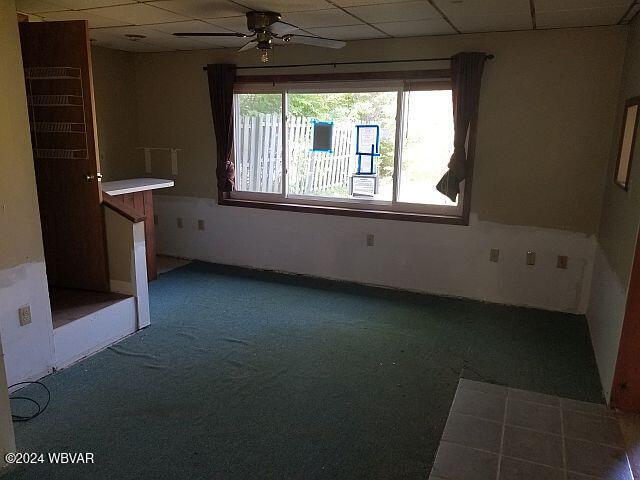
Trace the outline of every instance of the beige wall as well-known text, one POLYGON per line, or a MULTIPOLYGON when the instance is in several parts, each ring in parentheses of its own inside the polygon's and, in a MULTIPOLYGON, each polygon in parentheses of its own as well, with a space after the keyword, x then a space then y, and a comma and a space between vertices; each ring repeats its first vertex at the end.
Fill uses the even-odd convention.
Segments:
MULTIPOLYGON (((462 50, 482 50, 497 55, 487 66, 483 82, 472 210, 482 220, 506 224, 548 227, 592 234, 598 230, 603 184, 610 145, 627 31, 626 26, 545 31, 482 34, 349 42, 347 48, 337 51, 291 45, 276 51, 275 63, 283 63, 437 57, 450 55, 462 50)), ((175 188, 165 193, 199 197, 213 197, 215 193, 215 145, 206 77, 201 68, 205 63, 228 61, 246 65, 257 60, 254 52, 237 53, 226 50, 147 54, 135 54, 138 104, 139 140, 142 145, 182 148, 175 188)), ((169 154, 154 154, 154 176, 171 177, 169 154)), ((393 66, 400 69, 425 67, 419 63, 393 66)), ((103 108, 98 100, 97 110, 103 108)))
POLYGON ((28 262, 42 261, 44 259, 32 154, 31 148, 22 63, 14 2, 0 2, 0 48, 2 63, 0 70, 0 95, 2 99, 0 103, 0 198, 0 270, 28 262))
MULTIPOLYGON (((0 172, 0 264, 0 299, 3 299, 3 290, 7 285, 1 272, 25 263, 40 262, 44 259, 38 209, 26 103, 26 98, 15 7, 12 1, 0 2, 0 56, 2 63, 0 70, 0 172)), ((0 343, 0 468, 4 463, 4 453, 15 449, 14 439, 7 394, 7 386, 5 372, 5 360, 1 340, 0 343)), ((0 328, 4 323, 4 312, 14 313, 13 305, 2 302, 2 308, 0 312, 0 328)), ((17 322, 17 309, 15 309, 16 317, 12 316, 17 322)))
POLYGON ((640 217, 640 148, 636 148, 632 162, 632 166, 629 189, 625 191, 613 183, 613 179, 617 160, 618 146, 625 100, 640 94, 640 17, 633 22, 626 51, 625 65, 620 95, 616 104, 616 125, 614 135, 610 147, 610 161, 606 179, 606 183, 599 236, 599 240, 609 262, 623 284, 627 284, 629 279, 640 217))
POLYGON ((92 47, 92 56, 97 128, 101 168, 105 181, 142 176, 145 168, 140 160, 142 153, 135 149, 138 145, 138 130, 135 79, 134 57, 130 53, 97 47, 92 47))

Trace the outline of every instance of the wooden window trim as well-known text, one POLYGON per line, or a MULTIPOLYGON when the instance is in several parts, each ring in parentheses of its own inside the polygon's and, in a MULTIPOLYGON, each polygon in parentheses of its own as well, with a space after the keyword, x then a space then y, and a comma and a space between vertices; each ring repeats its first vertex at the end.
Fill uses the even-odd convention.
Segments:
POLYGON ((241 207, 285 211, 342 216, 417 222, 456 225, 468 225, 468 217, 463 216, 454 216, 414 213, 372 209, 341 207, 308 205, 304 204, 284 202, 272 202, 252 200, 245 200, 229 198, 228 193, 220 193, 218 199, 219 205, 226 206, 241 207))
MULTIPOLYGON (((417 213, 367 209, 360 207, 344 207, 309 205, 292 202, 283 202, 237 199, 231 198, 228 192, 218 191, 218 205, 225 206, 264 209, 329 215, 417 222, 466 226, 469 224, 473 171, 476 147, 477 129, 477 115, 472 121, 470 126, 467 155, 468 161, 468 176, 465 180, 463 202, 461 215, 437 215, 430 213, 417 213)), ((441 83, 436 80, 449 81, 451 74, 449 69, 430 70, 348 73, 272 75, 246 75, 236 77, 236 84, 267 84, 317 82, 329 82, 375 80, 429 80, 434 81, 435 89, 443 88, 441 83)), ((428 83, 423 83, 418 89, 428 90, 428 83)))
POLYGON ((318 82, 332 82, 374 80, 418 80, 441 79, 449 79, 452 72, 448 69, 434 69, 432 70, 392 71, 375 72, 343 73, 303 74, 263 75, 244 75, 236 77, 235 84, 270 84, 293 83, 318 82))

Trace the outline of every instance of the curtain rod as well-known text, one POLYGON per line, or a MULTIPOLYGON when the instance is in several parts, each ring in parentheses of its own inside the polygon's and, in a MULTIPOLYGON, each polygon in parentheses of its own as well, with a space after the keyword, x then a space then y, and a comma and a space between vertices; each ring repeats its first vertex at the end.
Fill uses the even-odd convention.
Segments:
MULTIPOLYGON (((390 60, 368 61, 340 62, 317 63, 303 64, 281 65, 236 66, 236 70, 247 69, 260 69, 267 68, 271 69, 280 68, 296 68, 301 67, 324 66, 351 65, 376 64, 401 63, 416 62, 443 61, 451 60, 452 57, 442 57, 438 58, 409 59, 403 60, 390 60)), ((489 60, 496 57, 492 53, 485 56, 489 60)), ((208 70, 205 65, 202 70, 208 70)))

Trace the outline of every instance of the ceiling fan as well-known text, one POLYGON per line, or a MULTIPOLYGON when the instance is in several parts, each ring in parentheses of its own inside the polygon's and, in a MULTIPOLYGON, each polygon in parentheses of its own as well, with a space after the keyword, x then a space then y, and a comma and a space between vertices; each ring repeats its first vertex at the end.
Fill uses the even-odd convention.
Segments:
POLYGON ((293 43, 338 49, 345 46, 347 42, 315 36, 292 33, 301 30, 298 26, 282 21, 280 13, 267 11, 248 11, 246 15, 248 28, 252 33, 248 35, 243 33, 176 32, 172 35, 183 37, 230 37, 253 38, 237 51, 244 51, 255 47, 260 53, 260 59, 264 63, 269 62, 269 52, 274 48, 273 40, 277 39, 287 43, 293 43))

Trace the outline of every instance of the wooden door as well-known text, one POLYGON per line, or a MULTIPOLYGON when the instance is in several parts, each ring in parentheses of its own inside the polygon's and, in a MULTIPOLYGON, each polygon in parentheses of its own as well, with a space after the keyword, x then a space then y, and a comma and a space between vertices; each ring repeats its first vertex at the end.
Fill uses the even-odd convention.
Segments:
POLYGON ((31 130, 33 153, 48 279, 51 286, 107 291, 109 287, 105 229, 101 201, 99 166, 97 152, 90 47, 86 21, 19 23, 31 130))

